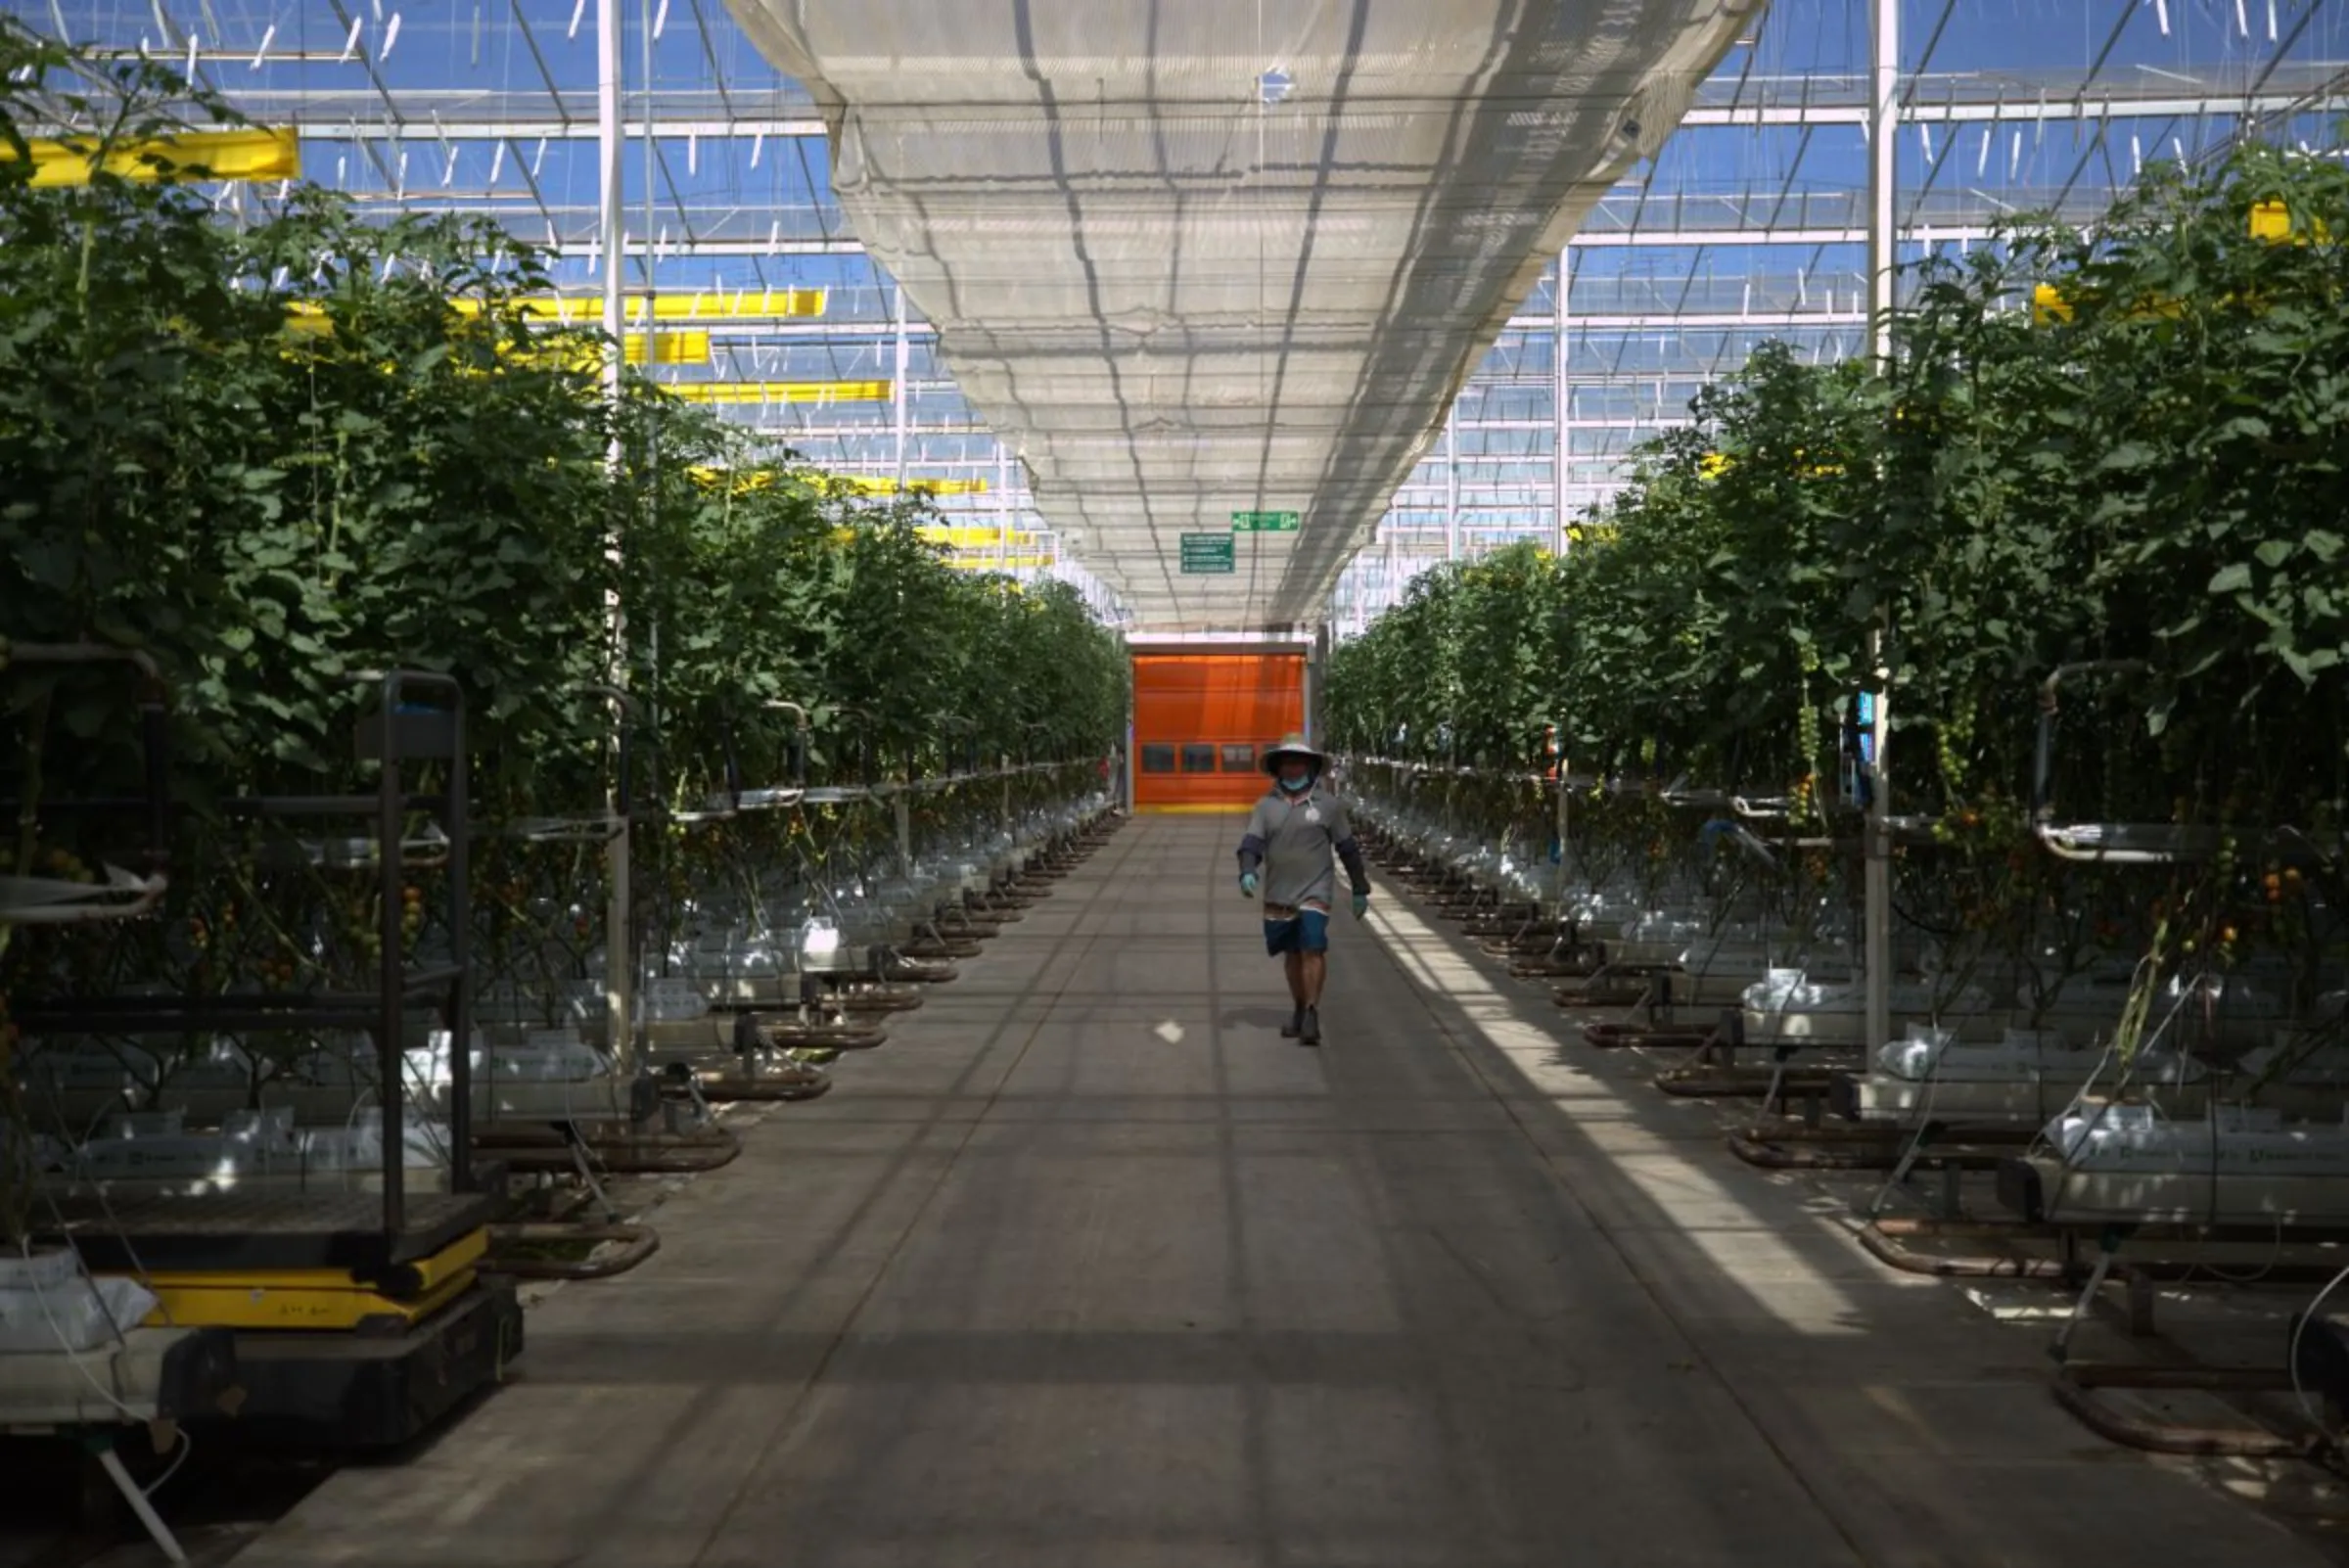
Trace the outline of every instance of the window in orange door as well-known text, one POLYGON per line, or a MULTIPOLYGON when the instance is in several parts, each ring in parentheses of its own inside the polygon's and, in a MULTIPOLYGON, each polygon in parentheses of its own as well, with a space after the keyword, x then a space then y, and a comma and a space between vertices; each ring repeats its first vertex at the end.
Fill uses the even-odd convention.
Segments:
POLYGON ((1138 752, 1141 772, 1157 774, 1173 774, 1176 768, 1175 749, 1171 744, 1143 744, 1138 752))
POLYGON ((1222 770, 1229 773, 1245 773, 1253 771, 1257 765, 1257 752, 1255 747, 1250 745, 1226 745, 1221 748, 1222 770))
POLYGON ((1214 745, 1205 743, 1185 743, 1182 748, 1182 763, 1184 773, 1214 773, 1217 765, 1217 749, 1214 745))

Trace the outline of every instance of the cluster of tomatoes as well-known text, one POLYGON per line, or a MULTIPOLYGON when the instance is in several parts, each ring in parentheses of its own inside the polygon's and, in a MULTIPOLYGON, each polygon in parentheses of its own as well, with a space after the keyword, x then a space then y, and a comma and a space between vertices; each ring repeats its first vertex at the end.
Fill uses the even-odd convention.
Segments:
POLYGON ((2155 921, 2170 921, 2186 933, 2177 949, 2187 957, 2209 956, 2232 965, 2251 939, 2270 937, 2286 944, 2304 934, 2306 881, 2301 870, 2272 862, 2254 882, 2235 875, 2234 841, 2226 840, 2214 867, 2218 892, 2211 898, 2207 889, 2189 889, 2176 899, 2155 899, 2148 910, 2155 921))
MULTIPOLYGON (((215 933, 211 923, 200 912, 189 916, 187 934, 191 948, 202 954, 209 949, 215 933)), ((239 914, 237 904, 232 900, 223 903, 217 912, 219 934, 232 937, 239 924, 239 914)))
POLYGON ((265 989, 281 991, 293 989, 298 979, 298 968, 291 953, 284 953, 276 956, 259 958, 254 964, 253 972, 265 989))
MULTIPOLYGON (((26 860, 26 874, 76 882, 93 882, 97 880, 92 870, 78 855, 62 848, 35 848, 26 860)), ((0 873, 16 872, 17 851, 13 843, 0 843, 0 873)))
POLYGON ((1807 773, 1795 782, 1788 792, 1790 816, 1799 821, 1812 819, 1816 815, 1818 804, 1817 775, 1807 773))

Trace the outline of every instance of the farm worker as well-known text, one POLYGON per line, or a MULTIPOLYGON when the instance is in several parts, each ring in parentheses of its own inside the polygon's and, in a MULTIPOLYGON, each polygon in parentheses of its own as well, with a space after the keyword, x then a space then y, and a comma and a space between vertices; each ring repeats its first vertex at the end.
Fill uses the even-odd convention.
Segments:
POLYGON ((1261 888, 1265 897, 1265 934, 1268 954, 1283 959, 1295 1014, 1281 1036, 1312 1045, 1319 1044, 1318 1007, 1326 973, 1327 930, 1334 884, 1332 853, 1344 863, 1352 889, 1352 905, 1358 921, 1366 914, 1370 886, 1362 855, 1338 798, 1316 789, 1327 761, 1300 735, 1291 735, 1266 753, 1263 761, 1274 784, 1255 807, 1238 850, 1241 893, 1253 899, 1261 888))

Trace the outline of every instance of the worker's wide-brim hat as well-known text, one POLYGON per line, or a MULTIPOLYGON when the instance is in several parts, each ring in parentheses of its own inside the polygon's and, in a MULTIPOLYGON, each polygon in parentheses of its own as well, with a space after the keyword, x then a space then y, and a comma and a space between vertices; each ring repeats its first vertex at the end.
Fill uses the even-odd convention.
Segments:
POLYGON ((1326 764, 1326 757, 1312 746, 1302 734, 1292 734, 1266 751, 1262 760, 1265 770, 1269 774, 1277 775, 1281 762, 1287 758, 1300 758, 1319 768, 1326 764))

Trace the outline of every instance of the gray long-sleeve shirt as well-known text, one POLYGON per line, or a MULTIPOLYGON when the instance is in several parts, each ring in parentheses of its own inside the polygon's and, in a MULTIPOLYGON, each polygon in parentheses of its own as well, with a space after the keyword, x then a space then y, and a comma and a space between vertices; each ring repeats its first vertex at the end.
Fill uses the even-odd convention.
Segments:
POLYGON ((1242 874, 1263 863, 1263 897, 1267 908, 1329 907, 1334 890, 1333 853, 1344 863, 1354 891, 1368 892, 1369 876, 1341 801, 1315 790, 1290 797, 1276 787, 1256 804, 1238 853, 1242 874))

